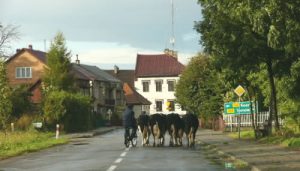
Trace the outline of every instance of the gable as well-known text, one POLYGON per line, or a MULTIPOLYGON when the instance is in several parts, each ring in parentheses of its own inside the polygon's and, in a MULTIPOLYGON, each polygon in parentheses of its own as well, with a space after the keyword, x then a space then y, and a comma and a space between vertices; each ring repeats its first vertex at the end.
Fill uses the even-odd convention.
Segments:
POLYGON ((45 63, 41 61, 41 60, 31 53, 26 50, 22 50, 12 57, 6 62, 7 72, 7 76, 9 80, 9 82, 12 86, 20 84, 32 84, 36 82, 37 80, 41 79, 44 72, 44 68, 46 67, 45 63), (24 79, 16 78, 16 69, 19 67, 27 67, 31 68, 31 74, 32 76, 33 77, 24 79))

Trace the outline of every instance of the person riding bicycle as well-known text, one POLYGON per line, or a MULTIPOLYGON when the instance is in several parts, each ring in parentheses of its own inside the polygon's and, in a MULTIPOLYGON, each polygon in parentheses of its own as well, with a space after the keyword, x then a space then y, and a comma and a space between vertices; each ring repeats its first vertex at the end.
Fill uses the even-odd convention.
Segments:
POLYGON ((129 130, 130 128, 134 129, 132 131, 132 135, 130 136, 132 139, 132 136, 136 136, 137 125, 136 120, 134 116, 133 105, 127 105, 127 107, 125 111, 123 113, 123 125, 125 129, 124 138, 124 144, 126 144, 126 138, 128 134, 129 136, 129 130))

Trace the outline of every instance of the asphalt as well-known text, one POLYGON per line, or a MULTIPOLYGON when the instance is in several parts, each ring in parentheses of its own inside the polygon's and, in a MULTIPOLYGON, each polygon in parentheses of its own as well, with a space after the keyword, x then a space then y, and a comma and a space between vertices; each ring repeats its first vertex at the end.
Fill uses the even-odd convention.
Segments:
MULTIPOLYGON (((198 129, 196 136, 196 142, 201 146, 200 150, 203 149, 209 150, 216 155, 234 163, 238 160, 238 163, 246 164, 247 168, 243 170, 260 171, 300 171, 300 149, 292 149, 284 147, 278 145, 264 144, 251 140, 240 140, 229 137, 228 134, 221 131, 215 131, 208 129, 198 129)), ((68 137, 72 139, 81 138, 87 138, 106 133, 123 128, 119 126, 112 126, 110 127, 101 127, 87 132, 67 134, 63 135, 68 137)), ((225 166, 226 168, 226 161, 225 166)))
POLYGON ((216 131, 205 129, 201 129, 197 131, 196 140, 200 145, 205 146, 219 155, 228 158, 233 161, 238 161, 246 164, 248 169, 252 171, 300 171, 300 149, 291 149, 277 145, 264 144, 257 142, 253 140, 240 140, 229 137, 226 133, 220 131, 216 131))
POLYGON ((100 127, 96 129, 86 132, 72 133, 66 134, 62 136, 67 136, 69 138, 88 138, 99 135, 107 133, 115 130, 118 129, 123 128, 119 126, 112 126, 108 127, 100 127))

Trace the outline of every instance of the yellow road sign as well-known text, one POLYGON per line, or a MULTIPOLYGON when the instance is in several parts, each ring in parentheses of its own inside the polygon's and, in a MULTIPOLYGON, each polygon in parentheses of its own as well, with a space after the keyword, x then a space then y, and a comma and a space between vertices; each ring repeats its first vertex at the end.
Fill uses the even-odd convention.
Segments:
POLYGON ((239 97, 243 95, 245 92, 245 90, 240 84, 234 91, 239 97))

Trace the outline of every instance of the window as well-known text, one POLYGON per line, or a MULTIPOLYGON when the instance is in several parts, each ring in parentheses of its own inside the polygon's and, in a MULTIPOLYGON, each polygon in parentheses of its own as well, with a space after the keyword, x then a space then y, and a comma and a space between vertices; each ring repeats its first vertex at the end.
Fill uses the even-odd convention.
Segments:
POLYGON ((171 92, 175 91, 175 80, 169 80, 167 81, 168 87, 168 91, 171 92))
POLYGON ((32 78, 32 71, 31 67, 17 67, 16 70, 16 78, 32 78))
POLYGON ((157 112, 161 112, 162 110, 162 105, 163 101, 161 100, 157 100, 156 103, 156 110, 157 112))
POLYGON ((142 111, 149 111, 150 109, 150 105, 142 105, 142 111))
POLYGON ((175 104, 174 100, 168 100, 167 105, 167 110, 170 111, 175 111, 175 104))
POLYGON ((149 92, 149 87, 150 81, 142 81, 143 91, 144 92, 149 92))
POLYGON ((162 92, 162 85, 163 81, 161 80, 156 80, 155 82, 156 88, 156 92, 162 92))

